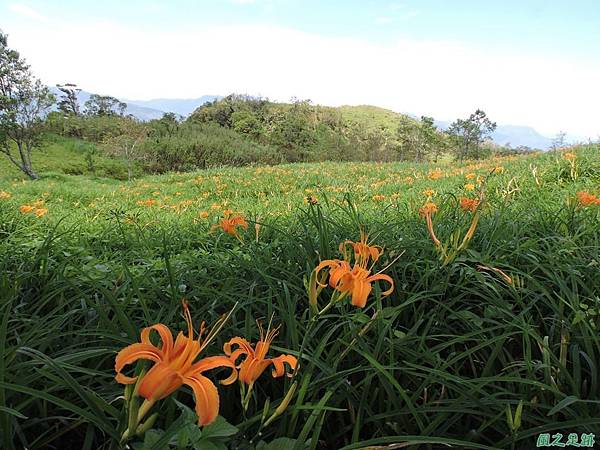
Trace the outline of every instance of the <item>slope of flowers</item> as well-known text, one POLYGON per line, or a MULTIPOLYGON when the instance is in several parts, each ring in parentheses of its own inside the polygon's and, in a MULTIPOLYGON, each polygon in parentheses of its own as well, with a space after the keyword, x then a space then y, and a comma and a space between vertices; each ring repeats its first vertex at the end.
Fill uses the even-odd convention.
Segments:
POLYGON ((0 179, 0 349, 0 448, 87 448, 350 449, 381 446, 421 446, 425 448, 533 448, 540 433, 600 433, 600 389, 597 373, 600 362, 600 256, 600 155, 596 146, 559 153, 458 164, 311 164, 219 170, 144 178, 133 182, 54 176, 35 182, 0 179))

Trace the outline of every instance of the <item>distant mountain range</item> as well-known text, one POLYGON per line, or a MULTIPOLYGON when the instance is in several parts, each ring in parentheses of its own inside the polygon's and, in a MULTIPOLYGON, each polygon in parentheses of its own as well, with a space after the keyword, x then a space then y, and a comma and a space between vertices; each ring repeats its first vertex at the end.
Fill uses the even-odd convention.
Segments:
POLYGON ((151 109, 163 112, 172 112, 184 117, 188 116, 200 106, 206 103, 223 98, 222 96, 212 95, 205 95, 194 99, 157 99, 140 101, 142 100, 121 100, 130 105, 134 105, 139 107, 151 109))
MULTIPOLYGON (((528 126, 512 125, 498 125, 496 129, 491 136, 494 143, 504 146, 510 144, 513 148, 519 146, 526 146, 535 149, 540 149, 544 150, 549 148, 552 143, 552 138, 547 137, 540 134, 533 128, 528 126)), ((445 130, 449 128, 451 122, 447 121, 435 121, 435 125, 440 129, 445 130)))
MULTIPOLYGON (((159 99, 142 101, 134 100, 118 99, 128 104, 125 113, 133 116, 140 120, 145 121, 159 119, 167 112, 172 112, 184 118, 190 114, 197 108, 203 104, 223 97, 212 95, 206 95, 195 99, 159 99)), ((83 110, 85 102, 89 99, 92 93, 81 90, 78 95, 78 101, 81 109, 83 110)), ((57 87, 51 87, 50 89, 55 96, 60 97, 61 93, 57 87)))
MULTIPOLYGON (((172 99, 134 100, 120 99, 127 104, 126 114, 132 115, 138 119, 144 121, 159 119, 167 112, 173 112, 184 119, 200 106, 206 103, 223 98, 223 96, 213 95, 204 95, 193 99, 172 99)), ((525 146, 537 149, 549 149, 552 139, 539 133, 531 127, 515 125, 498 125, 492 136, 493 141, 498 145, 525 146)), ((89 98, 92 93, 81 91, 78 97, 81 108, 89 98)), ((448 129, 450 121, 435 121, 436 126, 443 130, 448 129)), ((59 97, 60 91, 56 88, 51 88, 52 92, 59 97)))

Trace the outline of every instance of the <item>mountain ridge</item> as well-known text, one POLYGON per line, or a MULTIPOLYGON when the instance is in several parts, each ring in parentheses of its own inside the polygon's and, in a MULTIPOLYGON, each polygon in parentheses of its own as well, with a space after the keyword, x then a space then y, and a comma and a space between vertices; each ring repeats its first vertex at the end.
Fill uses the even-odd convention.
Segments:
MULTIPOLYGON (((147 100, 140 100, 118 99, 127 103, 126 114, 130 114, 140 120, 145 121, 159 119, 167 112, 172 112, 183 118, 187 117, 203 104, 224 98, 218 95, 203 95, 196 98, 181 98, 177 99, 165 98, 159 98, 147 100)), ((522 125, 500 124, 491 136, 493 141, 498 145, 525 146, 532 148, 546 150, 552 145, 552 138, 543 135, 530 126, 522 125)), ((343 105, 338 108, 361 107, 368 107, 384 109, 394 114, 416 117, 412 114, 403 113, 371 105, 343 105)), ((89 98, 92 93, 81 90, 78 96, 78 100, 81 107, 89 98)), ((451 122, 443 120, 436 120, 435 125, 442 130, 448 129, 451 122)), ((55 87, 50 87, 51 91, 59 97, 60 91, 55 87)))
POLYGON ((200 106, 206 103, 223 98, 223 96, 215 95, 204 95, 197 98, 189 99, 181 99, 159 98, 147 100, 121 100, 128 104, 132 104, 140 107, 144 107, 166 112, 171 112, 187 118, 192 112, 200 106))
MULTIPOLYGON (((509 144, 514 147, 517 146, 526 146, 532 148, 545 150, 550 148, 553 139, 543 135, 530 126, 522 125, 498 124, 496 129, 491 135, 492 140, 499 145, 505 146, 509 144)), ((435 120, 434 122, 437 127, 443 130, 447 130, 451 126, 451 121, 435 120)))

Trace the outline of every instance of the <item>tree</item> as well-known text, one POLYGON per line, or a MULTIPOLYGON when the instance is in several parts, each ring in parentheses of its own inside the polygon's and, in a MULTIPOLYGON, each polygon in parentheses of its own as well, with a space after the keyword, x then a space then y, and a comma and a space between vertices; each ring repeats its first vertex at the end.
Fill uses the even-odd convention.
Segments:
POLYGON ((441 150, 439 136, 432 117, 425 116, 421 116, 419 127, 420 138, 423 156, 427 157, 428 156, 434 155, 436 162, 441 150))
POLYGON ((80 116, 80 109, 78 99, 78 95, 81 90, 75 84, 67 83, 63 85, 57 85, 57 87, 62 93, 60 98, 58 102, 58 107, 61 112, 66 115, 80 116))
POLYGON ((122 157, 126 160, 128 173, 128 180, 131 181, 133 174, 133 161, 140 157, 139 148, 147 138, 149 134, 149 130, 147 126, 133 119, 128 118, 124 118, 121 127, 121 133, 116 136, 112 136, 106 139, 103 145, 109 154, 122 157))
POLYGON ((247 110, 243 110, 241 111, 236 111, 230 115, 231 128, 240 133, 248 135, 255 139, 257 139, 261 134, 261 125, 258 119, 251 111, 247 110))
POLYGON ((397 131, 397 135, 400 146, 401 156, 402 159, 407 160, 412 159, 419 160, 420 156, 420 151, 419 134, 417 130, 417 126, 414 120, 408 117, 402 117, 399 123, 397 131))
POLYGON ((176 135, 180 128, 179 117, 174 113, 170 112, 166 112, 160 119, 155 119, 148 122, 147 123, 151 130, 151 134, 157 141, 161 138, 168 137, 172 137, 176 135))
POLYGON ((315 135, 314 131, 315 125, 310 100, 298 100, 294 98, 292 105, 288 108, 287 106, 280 110, 272 119, 272 127, 269 139, 270 144, 280 147, 284 152, 289 161, 304 161, 309 157, 310 151, 315 142, 315 135))
POLYGON ((555 151, 560 149, 565 146, 565 142, 566 134, 564 131, 560 131, 553 139, 551 145, 551 150, 555 151))
POLYGON ((468 157, 478 158, 482 143, 497 127, 496 123, 489 120, 484 111, 477 109, 467 120, 458 119, 451 124, 447 132, 454 140, 456 145, 458 156, 461 161, 468 157))
POLYGON ((419 122, 407 117, 403 117, 400 122, 397 132, 401 148, 403 159, 413 159, 418 162, 424 161, 429 155, 433 154, 435 159, 439 156, 440 148, 440 139, 432 117, 422 116, 419 122))
POLYGON ((116 115, 123 116, 127 107, 126 103, 122 102, 116 98, 109 96, 105 96, 96 94, 92 94, 88 100, 84 103, 86 114, 92 116, 112 116, 116 115))
POLYGON ((8 48, 7 35, 0 31, 0 152, 4 153, 10 161, 24 173, 32 179, 40 179, 32 167, 31 156, 32 150, 40 145, 43 128, 43 120, 55 100, 48 88, 32 75, 27 64, 17 51, 8 48), (18 152, 18 156, 13 153, 15 144, 18 152))

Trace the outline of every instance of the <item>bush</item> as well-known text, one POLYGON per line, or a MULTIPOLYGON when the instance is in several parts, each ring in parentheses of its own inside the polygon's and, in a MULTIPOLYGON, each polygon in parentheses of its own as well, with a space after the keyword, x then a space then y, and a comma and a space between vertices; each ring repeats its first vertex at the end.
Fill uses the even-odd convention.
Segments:
POLYGON ((131 119, 119 116, 81 116, 65 115, 58 112, 54 112, 48 115, 47 124, 48 130, 61 136, 82 138, 89 141, 98 143, 110 137, 118 136, 121 132, 123 122, 131 119))
POLYGON ((276 164, 284 161, 275 149, 268 146, 249 141, 235 131, 212 124, 197 124, 187 123, 181 125, 176 134, 168 136, 152 136, 143 145, 142 150, 145 155, 146 166, 150 171, 158 173, 169 171, 185 171, 229 165, 234 166, 239 166, 251 164, 276 164))

